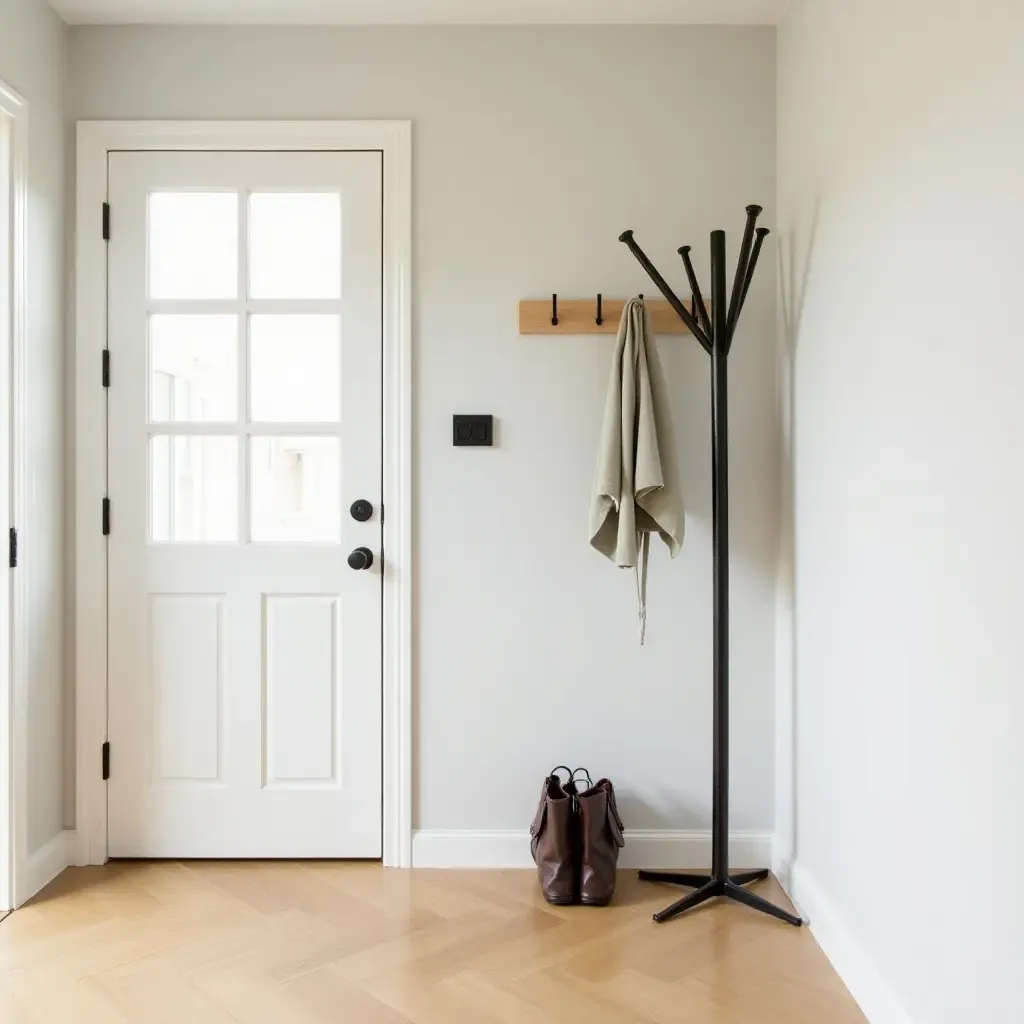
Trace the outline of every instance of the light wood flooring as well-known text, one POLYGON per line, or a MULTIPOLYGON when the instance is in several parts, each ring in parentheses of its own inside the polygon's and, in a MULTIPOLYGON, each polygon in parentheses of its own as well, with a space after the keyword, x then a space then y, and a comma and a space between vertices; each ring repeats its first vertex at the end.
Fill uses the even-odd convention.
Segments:
MULTIPOLYGON (((624 871, 615 904, 608 909, 546 906, 531 872, 385 871, 375 864, 287 863, 138 862, 69 870, 28 905, 0 924, 0 1022, 13 1024, 412 1024, 863 1024, 864 1019, 806 928, 798 930, 732 904, 710 904, 683 918, 657 926, 649 915, 676 898, 681 890, 643 883, 624 871)), ((774 880, 754 887, 769 898, 786 901, 774 880)))

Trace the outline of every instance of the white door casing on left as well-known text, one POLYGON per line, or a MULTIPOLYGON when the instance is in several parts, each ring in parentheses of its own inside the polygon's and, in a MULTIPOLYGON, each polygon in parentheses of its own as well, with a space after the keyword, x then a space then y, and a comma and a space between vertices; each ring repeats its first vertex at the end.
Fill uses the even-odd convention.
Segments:
MULTIPOLYGON (((390 866, 408 866, 411 840, 409 438, 410 438, 409 218, 410 188, 409 125, 403 122, 250 123, 84 123, 79 125, 77 298, 77 659, 78 789, 76 863, 102 863, 107 854, 106 786, 98 780, 99 747, 106 736, 106 654, 96 626, 105 632, 104 581, 96 571, 105 562, 105 543, 94 532, 100 521, 98 500, 104 493, 105 453, 103 451, 102 392, 95 385, 107 330, 105 310, 97 288, 107 286, 102 248, 93 234, 100 217, 83 213, 91 202, 95 211, 106 197, 106 165, 109 156, 125 150, 147 150, 174 163, 174 153, 187 152, 190 160, 204 159, 196 150, 232 152, 244 161, 258 149, 269 161, 315 149, 301 158, 328 158, 333 150, 371 150, 374 153, 350 154, 377 161, 376 182, 383 182, 383 218, 378 202, 376 219, 383 222, 382 258, 376 261, 384 284, 378 305, 383 325, 383 467, 377 459, 378 482, 383 468, 383 505, 389 510, 383 529, 383 603, 377 579, 377 614, 383 606, 383 758, 376 756, 378 781, 383 763, 383 800, 376 799, 376 853, 390 866), (380 838, 381 801, 383 803, 383 851, 380 838)), ((301 549, 299 558, 274 561, 295 537, 266 535, 266 521, 260 527, 265 571, 273 575, 286 565, 298 575, 249 585, 249 618, 252 627, 253 589, 260 589, 257 630, 278 637, 266 651, 248 649, 250 678, 254 659, 272 668, 298 659, 322 678, 328 678, 334 649, 347 613, 339 620, 340 601, 333 601, 324 574, 337 578, 332 566, 325 565, 325 537, 301 549), (322 573, 314 586, 308 574, 322 573)), ((204 590, 184 587, 185 601, 159 597, 163 602, 155 637, 181 678, 189 680, 189 658, 210 652, 221 642, 209 627, 221 628, 229 601, 215 595, 227 594, 239 574, 225 573, 229 586, 204 590), (196 643, 184 654, 176 640, 196 626, 196 643)), ((343 760, 332 765, 327 726, 318 731, 317 750, 281 743, 257 768, 263 794, 324 796, 316 790, 345 789, 336 785, 343 760)), ((288 846, 263 842, 259 849, 236 844, 234 855, 317 855, 318 856, 375 855, 372 847, 317 846, 323 833, 331 833, 330 815, 312 833, 288 846)), ((345 536, 326 557, 341 556, 344 585, 366 582, 371 573, 355 573, 343 564, 349 549, 369 539, 349 530, 347 503, 354 496, 343 486, 345 536)), ((250 435, 297 436, 303 416, 279 431, 250 423, 241 429, 235 452, 249 451, 250 435)), ((190 443, 196 435, 215 436, 231 433, 225 426, 178 424, 169 433, 183 435, 190 443)), ((220 771, 219 755, 201 744, 191 753, 204 760, 203 774, 220 771)), ((160 754, 168 775, 183 774, 174 749, 160 754)), ((287 728, 317 728, 307 706, 305 719, 289 719, 290 710, 278 721, 291 723, 287 728)), ((112 211, 112 234, 125 227, 115 204, 112 211)), ((116 742, 111 751, 111 774, 116 778, 119 764, 116 742)), ((116 501, 112 504, 112 535, 116 538, 119 519, 116 501)), ((221 654, 205 659, 199 669, 208 673, 221 654)), ((259 708, 257 731, 266 734, 266 714, 259 708)), ((223 544, 207 567, 212 574, 216 560, 227 553, 223 544)), ((279 821, 286 833, 294 824, 286 815, 279 821)), ((286 190, 305 191, 299 182, 285 183, 286 190)), ((118 380, 118 359, 112 361, 112 384, 118 380)), ((112 685, 118 667, 113 655, 110 665, 112 685)), ((248 310, 248 314, 276 312, 268 307, 248 310)), ((111 464, 111 484, 116 485, 117 469, 111 464)), ((267 819, 265 832, 274 832, 274 821, 267 819)), ((309 436, 322 435, 325 430, 311 428, 309 436)), ((148 423, 147 432, 158 432, 157 425, 148 423)), ((112 267, 118 257, 111 246, 112 267)), ((169 529, 165 516, 159 529, 169 529)), ((110 563, 116 576, 116 557, 110 563)))
MULTIPOLYGON (((28 106, 23 98, 0 82, 0 537, 25 521, 25 376, 25 349, 27 308, 28 106)), ((20 906, 53 877, 33 864, 33 852, 28 849, 28 687, 24 665, 26 616, 26 578, 23 566, 11 569, 5 561, 4 578, 0 591, 0 911, 20 906)))

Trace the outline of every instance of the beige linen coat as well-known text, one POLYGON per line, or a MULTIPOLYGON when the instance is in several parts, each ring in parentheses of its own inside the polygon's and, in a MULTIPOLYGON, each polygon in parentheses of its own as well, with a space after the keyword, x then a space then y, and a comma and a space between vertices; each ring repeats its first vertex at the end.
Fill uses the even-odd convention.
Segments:
POLYGON ((637 579, 641 644, 645 634, 646 612, 646 584, 650 533, 658 533, 674 558, 679 552, 684 534, 684 512, 680 493, 678 466, 666 386, 644 301, 635 298, 626 303, 618 332, 607 395, 590 516, 590 543, 619 567, 635 568, 637 579))

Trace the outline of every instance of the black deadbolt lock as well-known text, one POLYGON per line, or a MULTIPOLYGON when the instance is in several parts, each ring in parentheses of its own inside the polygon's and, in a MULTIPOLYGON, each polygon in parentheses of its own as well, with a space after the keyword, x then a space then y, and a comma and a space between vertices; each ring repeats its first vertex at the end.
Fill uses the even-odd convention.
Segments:
POLYGON ((372 551, 365 547, 358 547, 351 552, 347 560, 350 567, 355 570, 365 570, 370 568, 373 564, 374 559, 372 551))
POLYGON ((364 499, 359 499, 350 506, 350 513, 353 519, 359 522, 365 522, 371 519, 374 511, 373 506, 370 502, 364 499))

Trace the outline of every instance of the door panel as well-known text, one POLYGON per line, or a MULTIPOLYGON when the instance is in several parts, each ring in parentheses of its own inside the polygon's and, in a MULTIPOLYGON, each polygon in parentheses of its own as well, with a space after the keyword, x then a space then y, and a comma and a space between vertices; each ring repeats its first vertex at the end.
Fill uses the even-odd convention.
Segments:
POLYGON ((265 723, 264 727, 266 784, 272 786, 314 782, 336 784, 339 758, 336 718, 337 693, 338 601, 328 596, 298 597, 291 595, 266 595, 264 599, 265 723))
POLYGON ((381 853, 381 558, 367 571, 352 571, 346 561, 349 550, 363 545, 378 553, 381 545, 381 155, 377 153, 191 153, 111 153, 109 187, 111 204, 108 427, 110 500, 109 853, 125 857, 378 857, 381 853), (372 501, 375 515, 358 523, 346 511, 358 497, 372 501))

